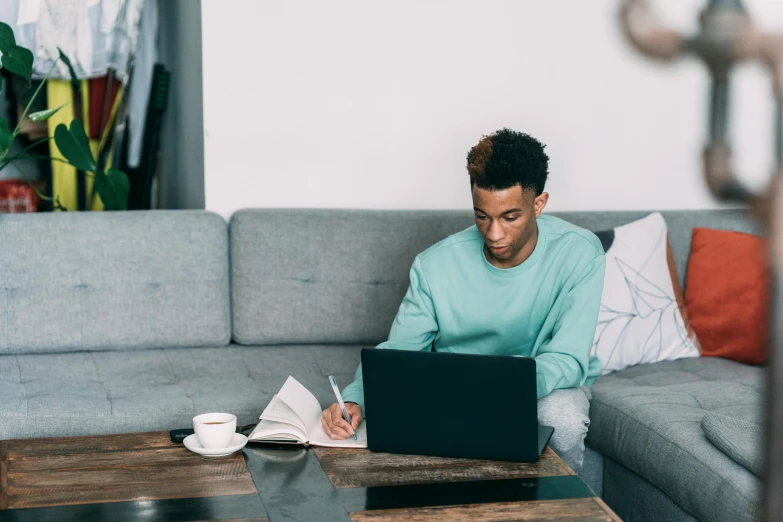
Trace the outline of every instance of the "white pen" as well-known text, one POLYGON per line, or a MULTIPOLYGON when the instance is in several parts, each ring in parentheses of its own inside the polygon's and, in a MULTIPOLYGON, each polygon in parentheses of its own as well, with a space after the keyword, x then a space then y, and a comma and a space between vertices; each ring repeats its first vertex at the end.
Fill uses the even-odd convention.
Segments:
MULTIPOLYGON (((351 419, 348 413, 344 402, 334 377, 330 375, 328 378, 335 394, 343 414, 344 419, 350 424, 351 423, 351 419)), ((358 440, 356 435, 353 431, 352 436, 354 440, 358 440)))

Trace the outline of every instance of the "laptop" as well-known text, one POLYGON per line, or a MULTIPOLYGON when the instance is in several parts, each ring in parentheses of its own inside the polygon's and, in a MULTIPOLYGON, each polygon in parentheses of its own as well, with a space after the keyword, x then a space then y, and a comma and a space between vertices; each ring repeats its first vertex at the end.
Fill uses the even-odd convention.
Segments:
POLYGON ((554 431, 552 427, 539 425, 537 415, 536 364, 533 358, 504 356, 460 354, 370 348, 362 350, 361 354, 366 412, 370 420, 367 424, 368 447, 370 451, 380 452, 523 462, 537 462, 554 431))

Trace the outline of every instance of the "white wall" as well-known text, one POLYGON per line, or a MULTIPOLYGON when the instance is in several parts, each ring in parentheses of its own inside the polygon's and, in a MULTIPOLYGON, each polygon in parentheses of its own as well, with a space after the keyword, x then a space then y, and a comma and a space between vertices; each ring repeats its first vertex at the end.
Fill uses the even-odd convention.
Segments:
MULTIPOLYGON (((527 132, 546 142, 550 158, 550 210, 705 208, 715 206, 701 178, 700 152, 706 133, 707 74, 694 58, 659 66, 635 54, 620 36, 617 20, 618 0, 202 0, 206 207, 227 216, 241 207, 305 207, 421 209, 470 208, 469 183, 464 165, 467 150, 484 135, 504 126, 527 132)), ((737 76, 733 117, 738 169, 758 185, 772 166, 772 100, 768 81, 760 67, 745 67, 737 76)), ((652 2, 669 25, 694 31, 701 0, 661 0, 652 2)), ((783 29, 783 1, 745 0, 761 26, 783 29)))

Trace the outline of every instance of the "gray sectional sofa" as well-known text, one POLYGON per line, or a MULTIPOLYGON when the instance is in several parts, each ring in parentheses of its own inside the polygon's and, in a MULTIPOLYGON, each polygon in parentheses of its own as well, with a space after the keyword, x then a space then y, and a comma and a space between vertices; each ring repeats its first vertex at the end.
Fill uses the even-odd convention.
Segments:
MULTIPOLYGON (((204 211, 0 215, 0 439, 118 433, 188 427, 195 413, 225 410, 236 414, 241 424, 252 423, 290 373, 307 386, 325 406, 333 400, 326 376, 335 374, 341 387, 350 382, 362 348, 383 342, 408 284, 408 271, 415 255, 437 241, 474 223, 471 212, 439 211, 283 210, 239 210, 227 225, 221 217, 204 211)), ((601 378, 594 384, 585 479, 626 520, 751 520, 756 512, 757 477, 716 448, 704 436, 700 423, 706 413, 718 411, 741 419, 757 419, 762 397, 762 370, 723 360, 709 358, 637 366, 601 378)), ((745 211, 664 212, 681 281, 684 277, 693 225, 757 232, 745 211)), ((589 212, 555 214, 588 229, 603 230, 643 216, 644 212, 589 212)))

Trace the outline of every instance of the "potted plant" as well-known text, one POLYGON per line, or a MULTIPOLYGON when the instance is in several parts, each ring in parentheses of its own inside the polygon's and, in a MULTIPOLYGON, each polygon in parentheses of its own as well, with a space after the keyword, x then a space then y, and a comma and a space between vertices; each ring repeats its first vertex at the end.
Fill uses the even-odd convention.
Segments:
MULTIPOLYGON (((129 179, 123 171, 113 168, 103 169, 94 157, 82 122, 75 118, 68 126, 61 123, 55 128, 54 135, 55 145, 69 164, 93 178, 94 190, 100 197, 106 210, 126 210, 129 187, 129 179)), ((21 122, 27 117, 33 121, 46 121, 63 107, 62 106, 28 114, 30 108, 59 61, 67 65, 73 84, 78 85, 79 81, 67 56, 58 48, 59 56, 34 93, 14 129, 9 129, 6 121, 0 117, 0 170, 14 161, 28 156, 29 149, 52 138, 45 138, 30 145, 17 154, 9 155, 12 144, 19 134, 21 122)), ((29 89, 31 82, 34 56, 30 49, 17 45, 11 27, 0 21, 0 67, 26 81, 29 89)), ((60 204, 58 197, 46 198, 35 189, 39 197, 52 200, 53 209, 67 210, 60 204)), ((59 158, 48 158, 54 160, 59 158)))

